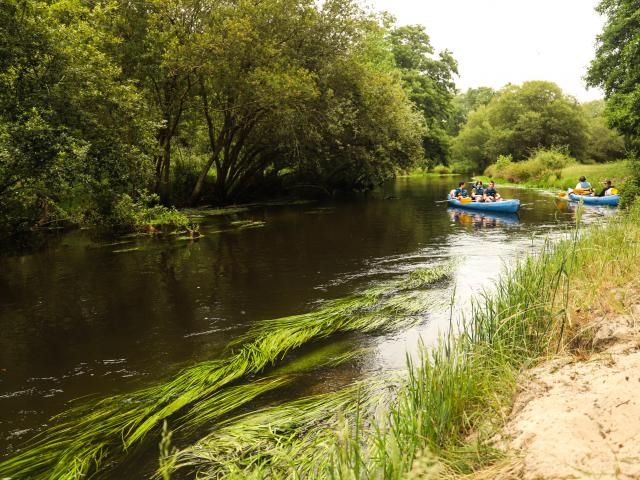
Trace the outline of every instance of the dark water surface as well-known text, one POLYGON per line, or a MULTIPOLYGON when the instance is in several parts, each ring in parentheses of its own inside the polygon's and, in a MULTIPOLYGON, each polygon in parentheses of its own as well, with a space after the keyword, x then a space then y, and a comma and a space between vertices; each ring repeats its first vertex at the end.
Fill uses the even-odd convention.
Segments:
MULTIPOLYGON (((450 299, 455 285, 456 305, 465 306, 471 294, 491 285, 505 263, 509 263, 540 245, 546 237, 560 235, 574 220, 574 212, 564 204, 556 204, 551 196, 532 190, 501 189, 504 196, 520 198, 525 205, 519 215, 485 216, 450 209, 433 201, 443 199, 456 178, 402 178, 366 198, 337 202, 261 207, 227 216, 202 219, 203 238, 197 240, 137 238, 92 242, 89 232, 80 231, 65 235, 46 250, 36 254, 0 259, 0 456, 13 451, 47 424, 49 417, 66 409, 71 400, 87 396, 94 398, 131 390, 167 379, 186 366, 223 355, 225 345, 260 320, 310 311, 324 300, 342 297, 401 273, 455 259, 454 280, 433 293, 441 298, 440 306, 426 313, 419 326, 390 335, 344 335, 303 347, 293 358, 325 349, 349 349, 367 345, 372 351, 354 362, 307 376, 282 395, 293 396, 333 389, 373 372, 403 366, 406 349, 413 350, 420 336, 430 342, 448 322, 450 299)), ((588 222, 609 214, 610 210, 587 210, 585 217, 588 222)))

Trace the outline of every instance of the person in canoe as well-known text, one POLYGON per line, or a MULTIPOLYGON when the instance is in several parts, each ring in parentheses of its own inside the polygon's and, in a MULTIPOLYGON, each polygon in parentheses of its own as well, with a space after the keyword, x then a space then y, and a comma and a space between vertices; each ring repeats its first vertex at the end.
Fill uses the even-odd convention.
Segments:
POLYGON ((466 189, 466 182, 462 181, 461 183, 460 181, 458 188, 453 190, 451 194, 452 198, 460 199, 469 197, 468 191, 466 189))
POLYGON ((581 195, 593 195, 593 188, 591 184, 587 180, 585 176, 580 176, 579 181, 573 191, 575 193, 581 195))
POLYGON ((472 199, 478 202, 482 202, 485 201, 485 194, 484 196, 485 189, 482 181, 476 181, 476 182, 472 191, 472 199))
POLYGON ((502 200, 501 196, 500 195, 497 191, 495 187, 495 182, 491 180, 488 184, 488 186, 484 191, 484 195, 485 201, 488 201, 493 202, 502 200))
POLYGON ((602 183, 604 188, 595 196, 601 197, 613 195, 617 194, 617 189, 612 185, 612 181, 610 180, 606 180, 606 181, 602 183))

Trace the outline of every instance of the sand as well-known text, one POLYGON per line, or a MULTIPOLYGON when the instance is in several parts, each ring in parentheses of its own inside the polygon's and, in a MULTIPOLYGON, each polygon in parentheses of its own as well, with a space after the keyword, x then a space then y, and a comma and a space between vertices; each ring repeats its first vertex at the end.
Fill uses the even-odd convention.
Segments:
POLYGON ((640 479, 640 308, 636 307, 633 315, 601 320, 594 327, 593 345, 594 353, 585 360, 579 361, 572 357, 555 358, 528 372, 522 382, 514 406, 500 442, 503 447, 521 457, 521 462, 516 477, 526 479, 640 479))

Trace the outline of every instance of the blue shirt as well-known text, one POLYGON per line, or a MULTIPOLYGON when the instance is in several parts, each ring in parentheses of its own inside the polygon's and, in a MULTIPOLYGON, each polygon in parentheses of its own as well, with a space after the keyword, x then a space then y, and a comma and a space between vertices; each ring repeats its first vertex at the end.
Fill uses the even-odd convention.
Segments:
POLYGON ((457 188, 454 192, 454 197, 460 196, 464 197, 468 197, 468 193, 466 189, 457 188))
POLYGON ((576 187, 576 189, 591 189, 592 187, 590 183, 586 181, 582 182, 579 182, 576 187))
POLYGON ((496 196, 497 194, 497 192, 495 188, 488 188, 485 190, 485 194, 488 196, 496 196))

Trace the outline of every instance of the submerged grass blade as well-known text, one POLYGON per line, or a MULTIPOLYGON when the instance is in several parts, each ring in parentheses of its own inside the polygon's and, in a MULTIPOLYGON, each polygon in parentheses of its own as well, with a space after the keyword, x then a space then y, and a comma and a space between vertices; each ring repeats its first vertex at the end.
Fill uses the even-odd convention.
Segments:
POLYGON ((201 363, 182 372, 171 381, 126 395, 111 396, 97 402, 76 407, 54 419, 54 425, 37 437, 26 449, 0 463, 0 477, 35 478, 84 478, 125 455, 130 447, 139 442, 151 431, 159 428, 166 419, 206 400, 231 383, 247 376, 259 373, 283 358, 289 352, 308 342, 342 332, 388 330, 413 322, 429 304, 414 291, 423 289, 447 277, 451 271, 450 265, 419 270, 373 287, 353 296, 329 302, 319 310, 299 315, 264 321, 233 345, 227 359, 201 363), (403 294, 408 302, 400 302, 396 296, 403 294))
POLYGON ((360 382, 335 392, 317 395, 231 419, 192 446, 176 453, 172 461, 175 469, 185 469, 191 471, 200 479, 228 478, 319 478, 320 474, 329 471, 332 459, 330 453, 340 434, 340 427, 347 416, 359 415, 362 411, 371 414, 389 401, 394 383, 391 377, 372 381, 360 382))

